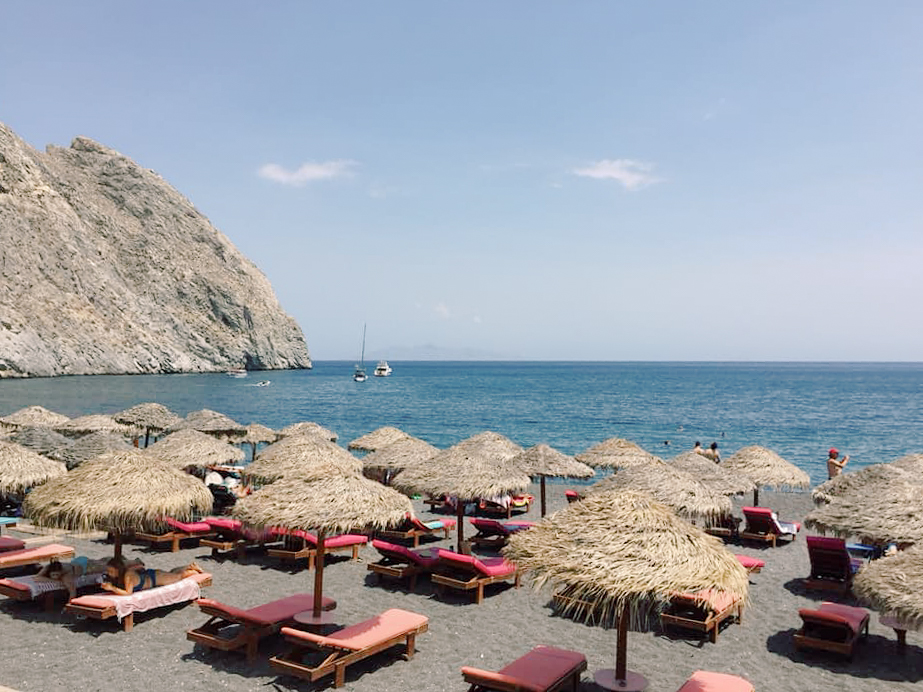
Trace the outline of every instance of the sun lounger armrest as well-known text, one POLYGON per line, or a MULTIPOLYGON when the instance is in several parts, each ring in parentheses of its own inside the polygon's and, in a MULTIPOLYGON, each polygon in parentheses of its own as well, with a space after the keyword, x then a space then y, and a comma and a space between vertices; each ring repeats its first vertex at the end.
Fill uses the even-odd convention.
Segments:
POLYGON ((489 671, 467 666, 462 666, 461 671, 466 682, 473 684, 479 684, 494 690, 500 690, 504 692, 541 692, 540 688, 532 686, 516 678, 493 671, 489 671))

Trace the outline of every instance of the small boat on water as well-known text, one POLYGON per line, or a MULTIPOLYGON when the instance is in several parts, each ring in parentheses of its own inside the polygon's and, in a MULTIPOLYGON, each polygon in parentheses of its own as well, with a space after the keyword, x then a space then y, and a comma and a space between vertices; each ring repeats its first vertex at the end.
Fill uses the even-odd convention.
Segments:
POLYGON ((258 382, 255 386, 259 387, 263 387, 271 385, 271 381, 267 380, 263 380, 258 382))
POLYGON ((367 379, 367 375, 364 366, 364 354, 366 334, 366 325, 364 325, 363 330, 362 348, 361 349, 360 363, 356 364, 353 376, 354 382, 365 382, 367 379))
POLYGON ((392 374, 393 371, 387 361, 383 360, 379 361, 373 373, 374 377, 386 377, 392 374))
POLYGON ((247 370, 244 368, 231 368, 227 370, 226 375, 230 377, 238 378, 242 378, 247 377, 247 370))

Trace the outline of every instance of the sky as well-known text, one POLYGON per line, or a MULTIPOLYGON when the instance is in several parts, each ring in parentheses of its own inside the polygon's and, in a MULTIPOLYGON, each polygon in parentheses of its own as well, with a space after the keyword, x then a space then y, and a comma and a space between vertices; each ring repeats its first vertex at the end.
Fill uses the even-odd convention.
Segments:
POLYGON ((356 359, 366 323, 368 359, 923 361, 923 145, 923 2, 621 2, 311 2, 6 0, 0 46, 0 119, 33 147, 66 146, 76 136, 88 136, 155 170, 187 197, 268 276, 284 309, 300 323, 314 360, 356 359))

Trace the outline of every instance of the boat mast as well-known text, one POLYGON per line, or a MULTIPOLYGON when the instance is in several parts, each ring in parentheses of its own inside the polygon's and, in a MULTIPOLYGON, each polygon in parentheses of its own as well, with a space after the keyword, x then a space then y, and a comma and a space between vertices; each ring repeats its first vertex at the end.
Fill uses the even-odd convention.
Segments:
POLYGON ((366 336, 366 332, 367 324, 364 323, 363 330, 363 335, 361 353, 360 361, 360 365, 364 370, 364 353, 366 336))

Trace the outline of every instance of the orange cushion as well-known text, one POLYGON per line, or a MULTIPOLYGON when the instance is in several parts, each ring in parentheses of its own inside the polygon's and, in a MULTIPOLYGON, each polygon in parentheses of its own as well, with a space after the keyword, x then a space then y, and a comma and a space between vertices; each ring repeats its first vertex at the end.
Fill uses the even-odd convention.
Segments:
POLYGON ((375 617, 361 623, 350 626, 326 636, 322 636, 307 632, 290 628, 283 628, 282 633, 290 638, 308 641, 322 647, 342 649, 358 651, 413 631, 417 629, 428 622, 428 617, 399 609, 390 609, 375 617))
POLYGON ((71 547, 58 544, 49 544, 41 546, 33 547, 20 550, 16 550, 0 553, 0 567, 5 566, 5 563, 20 563, 24 560, 30 560, 36 562, 50 559, 58 556, 73 555, 75 550, 71 547))
POLYGON ((739 601, 738 597, 730 592, 720 591, 709 589, 705 589, 695 592, 679 593, 675 594, 676 597, 702 604, 706 607, 716 612, 722 612, 739 601))
POLYGON ((748 681, 743 678, 733 675, 703 671, 695 671, 677 692, 754 692, 754 686, 748 681))
POLYGON ((516 679, 525 688, 539 692, 545 690, 560 679, 583 664, 586 660, 585 656, 578 652, 539 645, 523 656, 501 669, 500 674, 516 679))

